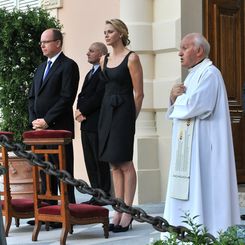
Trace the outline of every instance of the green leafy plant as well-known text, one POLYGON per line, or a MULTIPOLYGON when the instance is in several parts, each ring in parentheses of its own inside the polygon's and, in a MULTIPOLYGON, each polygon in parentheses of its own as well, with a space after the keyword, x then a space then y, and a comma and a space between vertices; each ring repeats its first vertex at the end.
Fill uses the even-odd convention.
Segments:
POLYGON ((44 58, 40 49, 39 42, 41 33, 48 28, 61 28, 60 23, 45 10, 40 8, 29 9, 25 11, 15 10, 10 12, 5 9, 0 9, 0 90, 0 130, 14 132, 15 141, 21 142, 21 137, 23 132, 28 129, 28 93, 34 75, 34 71, 44 58))
POLYGON ((185 213, 183 222, 187 224, 190 228, 188 234, 189 242, 185 242, 180 240, 177 238, 177 234, 173 232, 169 232, 168 237, 166 233, 166 239, 152 242, 151 245, 186 245, 184 244, 193 245, 241 245, 245 244, 245 230, 243 227, 235 226, 230 227, 227 231, 222 231, 218 232, 218 237, 214 241, 210 239, 209 240, 208 231, 203 225, 195 223, 195 219, 199 216, 190 217, 190 213, 185 213))

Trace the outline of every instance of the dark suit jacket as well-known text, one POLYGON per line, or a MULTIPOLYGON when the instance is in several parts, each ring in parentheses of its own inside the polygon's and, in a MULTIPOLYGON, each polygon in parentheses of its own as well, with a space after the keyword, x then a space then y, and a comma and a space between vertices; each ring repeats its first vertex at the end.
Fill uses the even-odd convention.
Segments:
POLYGON ((67 57, 62 53, 61 53, 56 60, 52 66, 49 72, 44 81, 42 79, 46 65, 46 62, 42 63, 37 69, 35 73, 33 83, 29 95, 29 122, 31 126, 32 121, 38 118, 44 118, 48 125, 50 129, 62 129, 71 131, 74 136, 74 121, 73 108, 72 108, 76 95, 78 87, 79 79, 79 69, 77 64, 71 59, 67 57))
POLYGON ((99 67, 89 80, 88 76, 89 78, 89 73, 86 75, 82 89, 79 95, 78 96, 77 107, 84 116, 86 116, 86 120, 81 123, 81 130, 92 132, 97 132, 98 123, 101 104, 104 93, 105 87, 105 85, 103 81, 101 81, 100 76, 101 69, 99 67))

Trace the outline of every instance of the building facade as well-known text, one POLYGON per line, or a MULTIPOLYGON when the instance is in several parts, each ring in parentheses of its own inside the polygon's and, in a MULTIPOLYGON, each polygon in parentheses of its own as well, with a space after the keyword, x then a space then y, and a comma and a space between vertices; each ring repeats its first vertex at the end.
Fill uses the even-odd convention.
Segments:
MULTIPOLYGON (((63 26, 64 38, 64 52, 79 64, 81 78, 80 83, 80 89, 85 75, 90 67, 87 61, 86 53, 90 44, 95 41, 104 41, 103 33, 105 20, 112 18, 121 18, 128 26, 131 43, 129 48, 135 51, 139 54, 142 63, 144 75, 144 91, 145 95, 142 110, 137 120, 134 155, 134 163, 136 168, 138 180, 136 195, 134 204, 164 202, 165 198, 169 166, 171 142, 171 122, 164 117, 168 106, 170 89, 174 83, 182 81, 185 75, 182 71, 178 55, 179 44, 182 36, 189 32, 202 32, 202 1, 190 0, 108 0, 6 0, 0 0, 0 7, 5 7, 9 10, 16 8, 25 10, 27 6, 34 7, 42 6, 49 10, 51 14, 57 18, 63 26)), ((76 122, 76 137, 74 141, 75 149, 75 177, 88 180, 83 159, 79 126, 76 122)))

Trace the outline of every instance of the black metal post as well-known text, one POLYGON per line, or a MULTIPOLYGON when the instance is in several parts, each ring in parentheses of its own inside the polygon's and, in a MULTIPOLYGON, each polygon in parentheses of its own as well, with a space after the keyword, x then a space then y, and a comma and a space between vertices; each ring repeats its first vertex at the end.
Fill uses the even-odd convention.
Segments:
MULTIPOLYGON (((7 245, 6 240, 4 229, 3 223, 3 219, 1 205, 0 206, 0 245, 7 245)), ((6 169, 4 167, 0 166, 0 175, 3 175, 6 171, 6 169)))
POLYGON ((3 220, 1 206, 0 207, 0 245, 7 245, 4 231, 3 220))

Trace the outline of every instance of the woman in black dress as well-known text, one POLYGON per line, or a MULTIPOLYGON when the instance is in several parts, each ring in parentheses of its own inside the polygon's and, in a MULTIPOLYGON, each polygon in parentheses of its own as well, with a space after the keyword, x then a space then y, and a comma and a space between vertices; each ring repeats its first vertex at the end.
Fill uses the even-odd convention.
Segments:
MULTIPOLYGON (((138 55, 128 49, 127 46, 130 42, 128 38, 128 28, 121 20, 117 19, 106 20, 104 33, 106 44, 112 47, 112 52, 101 58, 101 65, 103 72, 103 78, 106 83, 105 92, 100 113, 99 128, 99 152, 100 160, 110 162, 112 170, 112 174, 114 186, 115 197, 123 200, 126 204, 132 206, 136 187, 136 172, 132 161, 133 157, 133 152, 135 128, 135 121, 141 109, 143 98, 143 73, 140 61, 138 55)), ((110 228, 113 232, 118 232, 127 231, 132 221, 131 215, 124 213, 120 213, 115 211, 110 228)))

